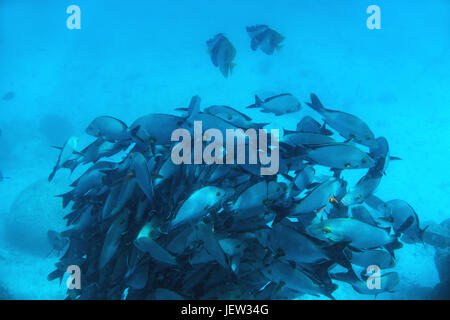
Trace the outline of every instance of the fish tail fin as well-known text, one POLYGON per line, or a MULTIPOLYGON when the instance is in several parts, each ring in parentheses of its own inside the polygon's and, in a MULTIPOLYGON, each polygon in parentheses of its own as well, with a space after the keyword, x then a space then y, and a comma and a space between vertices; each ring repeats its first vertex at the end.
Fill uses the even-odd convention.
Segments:
POLYGON ((386 250, 390 253, 393 258, 395 258, 395 255, 394 250, 398 249, 404 246, 403 245, 396 236, 393 242, 387 244, 384 246, 386 250))
POLYGON ((188 111, 188 118, 199 113, 200 113, 200 106, 201 100, 200 96, 196 95, 192 97, 187 111, 188 111))
POLYGON ((336 299, 332 294, 334 291, 338 289, 338 285, 334 283, 331 283, 326 286, 324 294, 326 296, 332 300, 336 300, 336 299))
POLYGON ((316 111, 320 113, 321 112, 325 109, 324 108, 318 97, 313 93, 312 92, 310 96, 311 98, 311 103, 307 102, 305 103, 309 106, 316 111))
POLYGON ((58 168, 59 167, 55 166, 50 174, 48 178, 48 180, 50 183, 53 179, 58 169, 58 168))
MULTIPOLYGON (((65 168, 69 169, 72 174, 73 172, 79 164, 79 159, 71 159, 73 160, 68 160, 64 165, 65 168)), ((81 153, 80 155, 82 155, 81 153)), ((83 156, 84 158, 84 155, 83 156)))
POLYGON ((346 249, 350 242, 339 242, 337 243, 325 248, 324 249, 328 257, 333 261, 349 270, 352 270, 351 262, 350 261, 344 250, 346 249))
POLYGON ((55 196, 58 197, 62 197, 63 201, 63 208, 66 208, 69 202, 71 201, 72 197, 72 191, 69 191, 69 192, 59 195, 55 196))
POLYGON ((264 103, 263 102, 258 96, 259 95, 255 95, 255 103, 247 107, 248 108, 257 108, 262 107, 260 106, 264 103))
POLYGON ((426 231, 429 226, 428 224, 427 226, 422 229, 419 229, 419 239, 423 242, 424 242, 423 235, 424 237, 424 232, 426 231))
POLYGON ((139 142, 143 144, 146 144, 146 142, 140 138, 137 134, 141 127, 142 126, 138 125, 137 126, 129 130, 129 134, 132 140, 138 141, 139 142))

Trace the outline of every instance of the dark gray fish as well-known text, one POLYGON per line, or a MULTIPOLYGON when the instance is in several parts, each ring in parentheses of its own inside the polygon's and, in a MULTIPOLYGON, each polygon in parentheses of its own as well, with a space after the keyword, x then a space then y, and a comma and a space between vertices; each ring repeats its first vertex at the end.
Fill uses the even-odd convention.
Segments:
POLYGON ((113 117, 109 116, 100 116, 93 120, 86 129, 86 133, 92 136, 111 142, 115 142, 128 139, 130 138, 127 125, 122 121, 113 117))
POLYGON ((355 186, 351 187, 345 195, 341 200, 344 205, 349 206, 364 203, 365 199, 374 193, 381 181, 382 176, 378 175, 372 176, 369 169, 369 173, 360 179, 355 186))
POLYGON ((365 152, 352 145, 344 143, 337 143, 332 145, 327 145, 315 147, 308 151, 306 155, 309 160, 319 165, 336 169, 357 169, 370 168, 375 165, 375 161, 365 152))
POLYGON ((380 280, 380 289, 375 288, 369 289, 366 279, 360 279, 353 273, 347 272, 349 273, 336 273, 331 275, 333 279, 346 282, 350 284, 357 293, 368 295, 377 295, 384 292, 394 292, 395 287, 399 284, 399 276, 397 272, 392 272, 386 273, 381 275, 380 280))
POLYGON ((368 209, 366 207, 362 206, 355 206, 351 208, 352 217, 363 222, 374 226, 378 226, 379 224, 370 213, 368 209))
POLYGON ((184 119, 180 117, 172 115, 164 114, 151 114, 138 118, 130 127, 130 132, 134 132, 135 136, 146 143, 150 144, 151 146, 156 145, 167 145, 171 144, 171 136, 173 131, 179 128, 182 124, 184 119))
POLYGON ((251 49, 255 51, 259 48, 268 55, 272 55, 275 50, 281 50, 281 44, 285 38, 279 33, 266 25, 256 25, 254 26, 250 26, 246 28, 247 32, 251 39, 251 49))
POLYGON ((386 202, 384 208, 385 206, 385 216, 383 219, 388 222, 391 223, 395 233, 399 235, 403 233, 402 240, 408 243, 423 242, 423 234, 427 227, 421 229, 418 216, 414 209, 406 201, 398 199, 394 199, 386 202))
POLYGON ((315 146, 320 146, 334 144, 338 143, 334 139, 327 135, 320 134, 314 133, 309 133, 293 131, 284 130, 284 135, 280 140, 280 144, 282 143, 287 144, 292 147, 315 146))
POLYGON ((346 241, 350 242, 350 246, 361 250, 377 248, 383 247, 396 249, 400 245, 396 236, 390 234, 390 230, 379 228, 352 218, 338 218, 325 220, 307 227, 307 230, 310 235, 324 241, 331 241, 333 242, 346 241))
POLYGON ((171 265, 176 265, 177 263, 175 257, 173 256, 156 242, 152 239, 148 237, 138 237, 134 242, 135 246, 141 251, 150 254, 151 257, 157 261, 165 263, 171 265))
POLYGON ((296 131, 307 133, 311 133, 327 135, 331 135, 334 133, 333 132, 327 129, 325 123, 322 125, 311 117, 310 116, 306 116, 302 118, 302 119, 297 125, 296 127, 296 131))
POLYGON ((198 221, 203 216, 207 214, 213 208, 220 205, 232 195, 231 190, 227 190, 213 186, 207 186, 195 191, 195 192, 190 195, 188 199, 186 199, 178 210, 174 219, 170 223, 170 227, 174 228, 186 223, 198 221))
POLYGON ((101 158, 113 156, 119 152, 126 149, 130 145, 130 141, 119 141, 115 143, 98 138, 92 143, 78 153, 81 157, 80 162, 84 164, 89 163, 94 163, 101 159, 101 158))
POLYGON ((115 218, 108 230, 105 237, 100 255, 99 262, 99 270, 102 270, 106 265, 113 257, 116 253, 119 247, 121 240, 122 236, 126 231, 128 226, 129 214, 129 210, 125 210, 115 218))
POLYGON ((266 278, 274 282, 291 289, 302 293, 314 295, 322 294, 327 296, 333 299, 331 293, 338 287, 336 286, 326 287, 314 281, 308 276, 303 272, 296 268, 293 268, 290 264, 280 262, 276 262, 262 269, 262 272, 266 278))
POLYGON ((206 42, 208 47, 209 54, 212 62, 214 66, 218 67, 225 78, 232 73, 234 66, 233 61, 236 55, 236 50, 228 39, 221 33, 219 33, 214 37, 206 42))
POLYGON ((314 213, 318 213, 326 207, 329 203, 333 202, 338 191, 340 187, 340 181, 332 176, 326 181, 320 184, 316 187, 308 192, 304 197, 299 199, 298 203, 293 207, 290 213, 291 216, 314 213))
POLYGON ((152 200, 153 196, 153 192, 152 175, 149 169, 146 158, 140 153, 137 152, 130 154, 131 162, 131 168, 139 186, 148 199, 152 200))
POLYGON ((374 265, 378 266, 382 270, 383 270, 395 267, 395 260, 393 256, 387 251, 382 249, 373 249, 375 250, 353 251, 348 251, 347 254, 352 264, 362 267, 365 271, 369 266, 374 265))
POLYGON ((57 161, 56 163, 51 174, 49 175, 48 180, 48 181, 52 181, 57 171, 64 166, 64 164, 74 159, 76 153, 76 149, 78 145, 78 139, 79 138, 71 136, 66 142, 63 147, 59 148, 59 147, 56 148, 60 150, 60 153, 57 161))
POLYGON ((444 249, 450 247, 450 226, 445 221, 440 224, 433 223, 429 223, 427 228, 423 235, 423 241, 437 248, 442 248, 444 249))
POLYGON ((369 170, 368 175, 375 177, 380 177, 385 174, 390 161, 395 160, 400 160, 400 158, 390 156, 389 145, 387 139, 383 137, 378 137, 375 142, 370 148, 370 153, 376 162, 375 166, 369 170))
POLYGON ((307 237, 303 235, 299 232, 288 226, 283 223, 279 223, 273 226, 272 231, 269 235, 269 241, 271 249, 276 253, 278 253, 281 257, 287 261, 293 261, 299 263, 314 263, 328 259, 327 253, 307 237))
POLYGON ((361 120, 357 117, 351 114, 339 111, 336 111, 324 108, 321 102, 315 94, 311 94, 311 103, 305 103, 324 117, 325 122, 342 136, 347 139, 369 147, 375 143, 375 139, 374 135, 368 126, 361 120))
POLYGON ((219 105, 216 105, 205 108, 204 112, 210 114, 214 115, 223 119, 233 124, 237 127, 244 129, 252 128, 259 129, 264 127, 268 123, 253 123, 251 118, 235 109, 231 107, 219 105))
POLYGON ((272 113, 276 115, 276 116, 280 116, 289 113, 293 113, 298 111, 301 109, 301 105, 297 98, 293 96, 293 95, 289 93, 277 95, 268 98, 263 101, 255 94, 255 104, 249 106, 246 108, 261 108, 261 112, 266 113, 272 113))

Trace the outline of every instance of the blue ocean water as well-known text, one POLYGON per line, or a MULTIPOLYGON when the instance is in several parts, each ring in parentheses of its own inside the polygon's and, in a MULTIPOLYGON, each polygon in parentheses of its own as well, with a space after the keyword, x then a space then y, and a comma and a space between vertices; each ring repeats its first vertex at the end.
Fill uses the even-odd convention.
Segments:
MULTIPOLYGON (((259 0, 232 1, 204 0, 189 1, 135 0, 126 1, 86 0, 62 1, 0 0, 0 99, 0 170, 7 179, 0 182, 0 219, 2 226, 0 248, 0 286, 6 288, 12 297, 22 299, 64 299, 66 288, 55 281, 48 283, 47 278, 57 260, 54 256, 38 255, 18 244, 34 233, 49 226, 61 226, 61 215, 49 194, 61 194, 71 180, 68 172, 58 172, 57 181, 50 187, 43 182, 51 171, 59 153, 50 146, 61 146, 70 135, 78 136, 84 146, 89 138, 84 131, 92 119, 100 115, 111 115, 129 124, 142 115, 149 113, 172 113, 174 108, 186 106, 193 95, 201 95, 203 105, 229 105, 241 110, 254 102, 254 94, 268 96, 286 92, 292 93, 302 101, 309 101, 310 92, 316 93, 327 107, 355 114, 364 120, 376 135, 387 137, 392 154, 403 159, 391 164, 376 193, 382 199, 404 199, 413 206, 421 221, 439 223, 449 218, 450 177, 448 171, 450 124, 450 2, 446 0, 419 1, 415 0, 376 1, 284 0, 279 1, 259 0), (221 31, 231 40, 237 51, 233 74, 227 79, 211 64, 205 42, 221 31), (285 36, 282 49, 271 56, 250 49, 250 41, 244 27, 261 23, 270 25, 285 36), (81 8, 81 30, 68 30, 66 7, 74 3, 81 8), (381 29, 369 30, 366 25, 368 5, 377 4, 381 10, 381 29)), ((395 293, 381 293, 380 299, 421 298, 420 288, 435 286, 440 281, 434 262, 435 249, 427 243, 406 244, 396 252, 400 284, 395 293)), ((302 116, 315 113, 304 106, 301 112, 276 117, 254 109, 245 111, 257 122, 271 122, 271 128, 294 128, 302 116)), ((339 299, 372 299, 353 291, 349 285, 341 284, 335 295, 339 299)))

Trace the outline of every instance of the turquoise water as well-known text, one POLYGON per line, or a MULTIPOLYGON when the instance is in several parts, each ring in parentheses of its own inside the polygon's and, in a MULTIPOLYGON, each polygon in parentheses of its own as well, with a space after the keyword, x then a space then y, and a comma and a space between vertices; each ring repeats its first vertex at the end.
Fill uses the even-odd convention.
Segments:
MULTIPOLYGON (((449 218, 450 188, 448 169, 450 126, 450 2, 446 0, 418 1, 306 1, 260 1, 142 1, 46 1, 0 0, 0 98, 10 92, 14 95, 0 101, 0 171, 9 178, 0 182, 0 218, 4 227, 0 248, 0 282, 15 298, 36 299, 64 299, 65 287, 45 280, 57 258, 34 253, 32 248, 17 244, 41 228, 61 225, 61 215, 48 194, 34 186, 26 192, 26 201, 16 201, 30 185, 48 177, 59 153, 50 146, 62 145, 69 135, 77 135, 85 146, 88 138, 84 131, 93 118, 106 114, 119 118, 129 124, 140 116, 151 112, 171 113, 174 108, 186 106, 193 94, 201 95, 203 106, 218 104, 229 105, 243 111, 245 106, 253 103, 255 94, 267 96, 289 91, 302 101, 309 101, 310 92, 316 93, 327 107, 355 114, 364 120, 376 135, 388 138, 392 154, 404 160, 392 162, 376 194, 383 199, 404 199, 413 206, 422 221, 441 222, 449 218), (219 32, 225 33, 237 50, 233 74, 226 80, 211 63, 205 42, 219 32), (244 27, 261 23, 269 24, 286 37, 282 49, 271 57, 250 49, 250 41, 244 27), (68 30, 66 7, 76 3, 81 9, 81 30, 68 30), (381 30, 368 30, 366 9, 373 3, 381 8, 381 30), (11 216, 21 223, 16 230, 11 216), (11 239, 11 230, 17 238, 11 239)), ((402 281, 395 293, 382 293, 380 299, 421 298, 419 287, 432 287, 440 281, 434 263, 434 248, 426 244, 407 244, 397 252, 397 268, 402 281)), ((273 127, 294 128, 303 115, 315 113, 305 107, 301 112, 276 117, 253 109, 248 114, 257 122, 271 122, 273 127)), ((339 299, 366 299, 343 283, 334 296, 339 299)), ((70 173, 61 171, 51 190, 56 195, 67 186, 70 173)))

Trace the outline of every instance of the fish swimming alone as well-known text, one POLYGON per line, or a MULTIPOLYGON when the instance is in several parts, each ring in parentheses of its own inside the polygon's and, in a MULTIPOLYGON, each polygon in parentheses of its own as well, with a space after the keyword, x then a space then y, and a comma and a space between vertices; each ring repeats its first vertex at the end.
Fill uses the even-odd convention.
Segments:
POLYGON ((207 41, 208 51, 212 62, 214 66, 218 67, 224 77, 227 78, 232 72, 235 65, 233 61, 236 55, 236 50, 228 39, 221 32, 211 39, 207 41))
POLYGON ((246 27, 247 32, 251 39, 251 49, 254 51, 260 48, 264 53, 268 55, 272 55, 275 50, 281 50, 281 44, 285 38, 278 32, 266 25, 256 25, 254 26, 250 26, 246 27))

